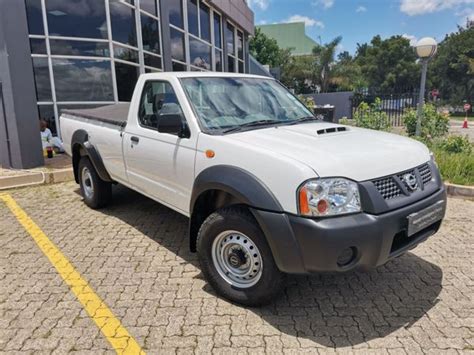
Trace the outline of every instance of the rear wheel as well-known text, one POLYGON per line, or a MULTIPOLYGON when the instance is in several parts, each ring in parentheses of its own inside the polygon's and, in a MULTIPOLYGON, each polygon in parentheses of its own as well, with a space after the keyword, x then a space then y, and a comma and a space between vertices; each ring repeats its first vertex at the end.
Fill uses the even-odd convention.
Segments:
POLYGON ((259 226, 248 210, 238 207, 220 209, 212 214, 205 220, 198 233, 197 246, 199 259, 202 270, 208 281, 219 294, 232 301, 251 306, 261 305, 272 301, 281 289, 283 276, 276 266, 271 251, 259 226))
POLYGON ((94 167, 88 157, 82 157, 79 163, 79 180, 81 192, 85 203, 91 208, 96 209, 106 206, 109 202, 111 198, 111 184, 100 179, 94 167))

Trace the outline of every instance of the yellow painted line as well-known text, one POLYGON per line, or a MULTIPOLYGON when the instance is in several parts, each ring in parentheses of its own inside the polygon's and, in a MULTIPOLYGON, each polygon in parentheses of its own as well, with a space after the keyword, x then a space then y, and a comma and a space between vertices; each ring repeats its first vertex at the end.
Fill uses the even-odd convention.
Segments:
POLYGON ((94 291, 61 251, 55 245, 16 202, 9 194, 0 194, 0 198, 8 207, 20 223, 30 235, 72 291, 115 350, 119 354, 145 354, 137 342, 128 332, 104 302, 94 291))

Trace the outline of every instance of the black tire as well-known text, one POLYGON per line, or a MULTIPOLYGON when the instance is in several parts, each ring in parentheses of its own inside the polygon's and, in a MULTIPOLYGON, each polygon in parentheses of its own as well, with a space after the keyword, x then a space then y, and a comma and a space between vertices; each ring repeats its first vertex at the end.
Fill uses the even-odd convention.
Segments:
POLYGON ((240 207, 230 207, 218 210, 209 216, 204 222, 200 228, 197 239, 197 248, 198 256, 202 271, 210 285, 215 289, 218 294, 234 302, 248 306, 257 306, 267 304, 274 300, 278 293, 282 290, 283 274, 278 270, 267 242, 263 233, 252 215, 247 209, 240 207), (231 284, 220 275, 214 263, 212 248, 214 240, 224 231, 236 231, 245 235, 253 242, 258 249, 261 255, 262 265, 261 274, 257 283, 249 287, 241 288, 231 284))
POLYGON ((99 176, 88 157, 82 157, 79 163, 78 172, 80 187, 83 198, 86 205, 93 209, 98 209, 106 206, 110 201, 112 192, 111 187, 111 183, 103 181, 99 176), (84 169, 87 169, 89 179, 84 179, 83 177, 84 169))

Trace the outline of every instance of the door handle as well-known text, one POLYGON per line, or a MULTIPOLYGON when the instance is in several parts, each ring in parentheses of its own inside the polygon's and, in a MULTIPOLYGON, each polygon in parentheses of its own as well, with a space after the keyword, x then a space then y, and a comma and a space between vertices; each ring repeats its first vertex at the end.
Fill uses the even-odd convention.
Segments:
POLYGON ((139 138, 135 136, 133 136, 130 138, 132 143, 138 144, 139 140, 139 138))

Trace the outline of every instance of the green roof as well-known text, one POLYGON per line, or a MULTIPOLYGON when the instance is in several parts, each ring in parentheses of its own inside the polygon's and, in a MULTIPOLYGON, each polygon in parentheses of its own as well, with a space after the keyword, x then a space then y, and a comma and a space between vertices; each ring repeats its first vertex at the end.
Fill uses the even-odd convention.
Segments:
POLYGON ((291 52, 294 55, 304 55, 311 54, 313 48, 319 44, 305 34, 305 22, 294 22, 292 23, 284 23, 261 25, 255 26, 258 28, 267 36, 276 40, 280 48, 285 49, 292 48, 291 52))

